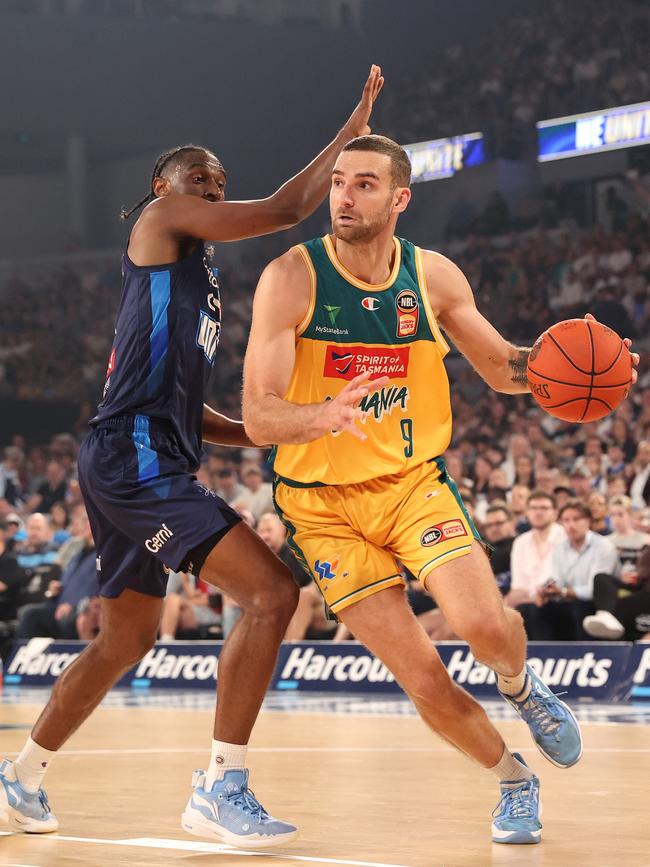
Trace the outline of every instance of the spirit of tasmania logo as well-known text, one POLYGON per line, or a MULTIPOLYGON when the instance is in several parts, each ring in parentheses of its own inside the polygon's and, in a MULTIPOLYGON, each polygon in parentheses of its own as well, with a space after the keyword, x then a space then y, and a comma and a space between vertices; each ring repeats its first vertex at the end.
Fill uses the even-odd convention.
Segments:
POLYGON ((328 377, 341 378, 349 380, 363 373, 370 371, 374 377, 387 376, 392 379, 405 378, 408 371, 410 347, 382 348, 374 348, 360 345, 338 346, 329 344, 326 349, 323 376, 328 377))

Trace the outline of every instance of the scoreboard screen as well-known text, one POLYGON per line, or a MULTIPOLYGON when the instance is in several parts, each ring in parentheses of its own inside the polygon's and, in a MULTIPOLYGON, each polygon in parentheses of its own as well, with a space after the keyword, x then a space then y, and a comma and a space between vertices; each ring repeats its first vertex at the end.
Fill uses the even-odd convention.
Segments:
POLYGON ((650 143, 650 102, 646 102, 582 114, 546 120, 537 123, 538 147, 538 160, 542 162, 617 149, 627 148, 650 143))
POLYGON ((446 138, 403 145, 412 163, 412 183, 442 179, 450 177, 467 167, 481 164, 485 161, 483 135, 479 132, 446 138))

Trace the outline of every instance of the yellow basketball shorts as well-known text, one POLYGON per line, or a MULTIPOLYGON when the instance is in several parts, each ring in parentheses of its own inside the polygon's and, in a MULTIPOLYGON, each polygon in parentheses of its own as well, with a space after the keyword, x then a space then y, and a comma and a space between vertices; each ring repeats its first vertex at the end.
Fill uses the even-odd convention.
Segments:
POLYGON ((447 474, 443 460, 438 458, 420 465, 401 474, 385 476, 356 484, 333 486, 299 487, 287 480, 275 479, 275 505, 288 531, 288 542, 301 563, 314 578, 330 610, 335 613, 387 587, 404 583, 396 561, 400 561, 421 581, 432 569, 470 553, 473 539, 480 537, 460 498, 455 483, 447 474))

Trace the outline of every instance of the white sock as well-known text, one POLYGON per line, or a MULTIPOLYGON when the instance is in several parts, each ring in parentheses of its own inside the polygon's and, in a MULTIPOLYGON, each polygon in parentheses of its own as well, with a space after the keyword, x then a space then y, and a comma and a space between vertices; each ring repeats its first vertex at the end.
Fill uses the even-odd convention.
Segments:
POLYGON ((174 642, 174 635, 167 633, 163 633, 162 635, 161 633, 159 640, 164 643, 169 643, 174 642))
POLYGON ((214 781, 223 779, 226 772, 230 770, 237 769, 241 770, 245 768, 247 749, 247 745, 242 745, 230 744, 212 739, 212 745, 210 763, 206 773, 206 790, 210 790, 214 781))
POLYGON ((39 789, 50 762, 55 755, 55 751, 47 750, 39 745, 30 737, 14 763, 17 777, 22 787, 28 792, 36 793, 39 789))
POLYGON ((530 769, 519 761, 506 747, 502 756, 498 764, 488 770, 495 774, 500 782, 507 782, 522 781, 532 779, 534 775, 530 769))
POLYGON ((525 700, 530 692, 531 686, 530 680, 527 676, 526 665, 519 674, 512 676, 507 676, 497 673, 497 685, 500 692, 511 697, 515 697, 519 701, 525 700))

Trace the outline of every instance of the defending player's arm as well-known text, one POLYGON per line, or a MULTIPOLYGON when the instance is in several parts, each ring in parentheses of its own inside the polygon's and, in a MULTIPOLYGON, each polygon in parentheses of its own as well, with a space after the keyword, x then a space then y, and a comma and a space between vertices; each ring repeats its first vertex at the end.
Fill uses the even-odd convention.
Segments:
POLYGON ((203 404, 202 437, 204 441, 216 445, 238 447, 242 448, 251 447, 257 447, 247 435, 242 421, 232 419, 203 404))
POLYGON ((515 346, 506 341, 492 325, 478 311, 470 285, 460 269, 446 257, 432 251, 423 251, 423 257, 429 296, 440 325, 453 341, 455 345, 489 386, 496 391, 511 394, 530 391, 527 381, 527 363, 530 349, 515 346))
POLYGON ((254 300, 252 326, 244 364, 243 419, 246 431, 254 443, 294 444, 312 441, 332 431, 347 431, 360 439, 367 439, 356 423, 363 416, 358 404, 369 392, 386 384, 388 379, 383 377, 368 384, 369 374, 356 377, 333 399, 309 404, 297 404, 285 400, 295 360, 296 329, 307 313, 310 299, 310 277, 298 251, 291 250, 267 266, 259 281, 254 300))
POLYGON ((174 194, 159 197, 147 210, 148 218, 160 221, 162 229, 173 234, 215 241, 231 241, 262 235, 291 227, 311 214, 322 201, 330 188, 332 169, 341 150, 348 141, 369 131, 368 123, 374 102, 383 85, 380 67, 373 65, 365 85, 360 102, 334 140, 301 172, 286 182, 272 195, 264 199, 247 201, 208 202, 199 197, 174 194))

